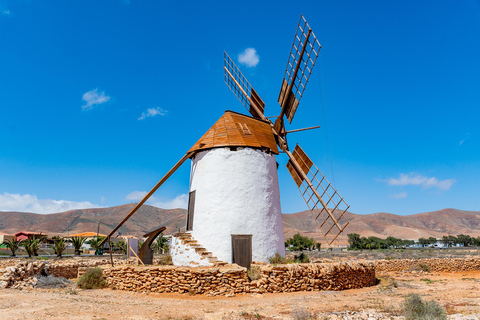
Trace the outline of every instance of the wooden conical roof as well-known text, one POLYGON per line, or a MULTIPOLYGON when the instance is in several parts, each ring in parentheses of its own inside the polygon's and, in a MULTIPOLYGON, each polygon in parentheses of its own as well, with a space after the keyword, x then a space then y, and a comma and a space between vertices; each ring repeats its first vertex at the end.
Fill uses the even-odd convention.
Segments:
POLYGON ((275 154, 279 154, 275 138, 269 123, 262 120, 257 119, 231 111, 226 111, 224 115, 200 138, 188 152, 192 154, 202 150, 223 147, 248 147, 262 149, 268 149, 275 154))

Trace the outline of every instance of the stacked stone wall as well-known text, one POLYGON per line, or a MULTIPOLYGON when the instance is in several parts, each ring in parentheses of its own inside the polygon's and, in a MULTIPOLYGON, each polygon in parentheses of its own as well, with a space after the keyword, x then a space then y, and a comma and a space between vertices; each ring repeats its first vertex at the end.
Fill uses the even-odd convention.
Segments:
POLYGON ((457 272, 480 271, 480 258, 476 257, 471 257, 469 258, 454 258, 442 259, 438 258, 426 259, 403 259, 381 260, 375 261, 375 268, 377 272, 393 272, 419 270, 424 270, 426 265, 431 272, 457 272))
POLYGON ((374 263, 334 263, 332 264, 306 264, 267 266, 261 266, 258 280, 249 281, 246 268, 215 268, 211 267, 197 268, 161 266, 155 267, 133 267, 129 266, 109 268, 104 269, 104 274, 107 281, 112 288, 129 291, 146 292, 170 292, 212 295, 232 295, 240 293, 268 293, 322 290, 341 290, 366 287, 376 284, 374 263))

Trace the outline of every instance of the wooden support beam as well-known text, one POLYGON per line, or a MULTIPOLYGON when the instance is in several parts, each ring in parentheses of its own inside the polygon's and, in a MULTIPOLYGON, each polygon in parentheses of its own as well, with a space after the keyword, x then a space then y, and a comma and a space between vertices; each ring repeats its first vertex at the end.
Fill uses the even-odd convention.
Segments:
POLYGON ((129 218, 140 208, 167 179, 188 159, 191 155, 190 153, 186 153, 171 169, 167 173, 150 191, 130 212, 109 234, 101 243, 100 246, 104 244, 129 218))

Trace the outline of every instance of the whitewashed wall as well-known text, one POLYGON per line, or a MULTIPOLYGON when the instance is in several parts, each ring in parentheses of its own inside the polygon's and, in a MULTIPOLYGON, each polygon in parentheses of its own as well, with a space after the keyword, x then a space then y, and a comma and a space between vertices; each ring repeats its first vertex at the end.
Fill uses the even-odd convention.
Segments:
POLYGON ((192 267, 201 266, 212 266, 214 263, 210 263, 208 258, 202 256, 196 252, 194 248, 187 244, 183 244, 179 238, 172 236, 171 244, 170 249, 170 256, 171 254, 173 264, 177 266, 188 266, 192 267))
POLYGON ((232 263, 232 234, 252 234, 252 261, 268 262, 268 258, 279 252, 283 257, 285 253, 276 160, 274 156, 261 151, 248 148, 232 151, 228 148, 218 148, 198 153, 192 161, 190 191, 196 190, 195 208, 192 234, 195 240, 220 260, 232 263))

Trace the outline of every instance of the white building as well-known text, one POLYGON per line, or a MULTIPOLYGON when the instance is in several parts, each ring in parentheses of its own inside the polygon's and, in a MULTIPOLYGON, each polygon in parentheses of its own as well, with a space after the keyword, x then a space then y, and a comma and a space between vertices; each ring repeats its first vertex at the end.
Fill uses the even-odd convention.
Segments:
POLYGON ((284 241, 277 172, 277 165, 275 157, 278 153, 277 145, 269 123, 228 110, 190 150, 192 163, 190 181, 190 191, 186 233, 173 234, 171 250, 172 259, 175 265, 202 266, 224 263, 235 263, 246 266, 252 261, 268 262, 268 258, 278 253, 285 257, 284 241))

